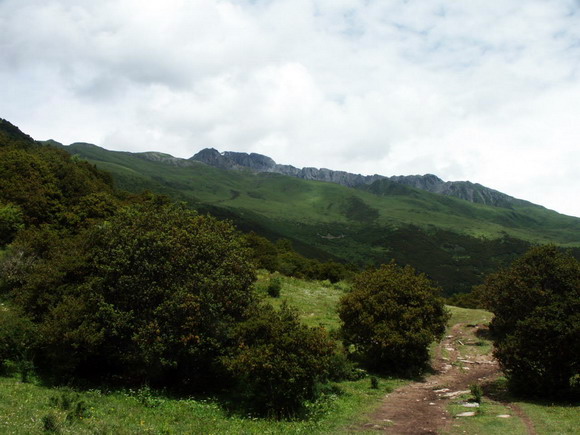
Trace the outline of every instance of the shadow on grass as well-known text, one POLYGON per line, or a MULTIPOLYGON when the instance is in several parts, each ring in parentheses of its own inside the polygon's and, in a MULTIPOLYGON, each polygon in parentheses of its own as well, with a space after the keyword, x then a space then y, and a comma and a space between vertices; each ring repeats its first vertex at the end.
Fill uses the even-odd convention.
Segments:
POLYGON ((503 403, 521 402, 541 406, 553 406, 568 407, 572 408, 580 406, 580 401, 567 398, 554 398, 532 397, 516 394, 509 390, 509 383, 507 379, 503 377, 501 377, 493 381, 482 384, 484 395, 496 401, 503 403))

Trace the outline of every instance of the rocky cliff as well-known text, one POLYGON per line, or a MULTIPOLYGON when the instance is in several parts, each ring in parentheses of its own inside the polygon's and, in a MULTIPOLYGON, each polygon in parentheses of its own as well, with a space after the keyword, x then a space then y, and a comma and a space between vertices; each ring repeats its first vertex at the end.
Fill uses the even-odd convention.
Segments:
POLYGON ((392 185, 388 186, 379 180, 388 180, 397 184, 461 199, 476 203, 506 208, 510 208, 515 203, 523 204, 528 203, 500 192, 469 181, 445 181, 432 174, 404 176, 363 175, 321 168, 306 167, 301 169, 290 165, 279 165, 270 157, 256 153, 226 152, 221 153, 213 148, 209 148, 200 151, 188 160, 197 161, 219 168, 231 170, 249 170, 255 172, 272 172, 304 179, 336 183, 349 187, 357 187, 370 186, 366 190, 379 194, 391 194, 393 190, 392 185))

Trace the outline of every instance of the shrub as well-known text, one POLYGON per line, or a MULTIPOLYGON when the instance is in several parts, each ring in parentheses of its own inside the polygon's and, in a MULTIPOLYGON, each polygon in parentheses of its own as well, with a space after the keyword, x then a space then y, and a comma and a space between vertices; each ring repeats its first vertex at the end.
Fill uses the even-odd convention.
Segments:
POLYGON ((377 269, 365 271, 355 277, 352 291, 340 299, 338 311, 342 324, 342 332, 347 345, 353 344, 356 348, 356 353, 369 367, 382 372, 392 372, 409 375, 417 374, 426 368, 429 360, 428 346, 434 340, 442 337, 449 316, 444 307, 442 300, 438 295, 439 291, 423 274, 416 274, 413 268, 409 266, 402 268, 393 263, 377 269))
POLYGON ((21 373, 24 382, 26 381, 31 368, 30 360, 34 345, 35 331, 34 325, 30 320, 23 316, 15 309, 4 304, 0 304, 0 371, 7 371, 10 366, 21 373))
POLYGON ((203 383, 214 383, 213 370, 216 360, 228 347, 233 325, 245 319, 247 310, 254 302, 251 286, 255 278, 254 270, 239 236, 231 224, 175 206, 146 203, 125 208, 109 221, 52 246, 44 258, 36 263, 22 285, 13 291, 14 300, 38 322, 43 341, 39 364, 46 371, 64 378, 71 375, 87 378, 112 378, 132 383, 168 383, 189 388, 201 387, 203 383))
POLYGON ((554 246, 533 247, 509 267, 489 276, 482 287, 478 290, 488 309, 495 314, 490 327, 495 346, 494 351, 509 381, 510 390, 527 395, 555 396, 575 394, 569 379, 580 373, 580 270, 580 262, 567 253, 563 252, 554 246))
POLYGON ((478 384, 473 384, 469 387, 471 393, 473 397, 473 401, 477 403, 481 404, 483 396, 483 391, 482 387, 478 384))
POLYGON ((348 358, 348 356, 344 350, 340 349, 333 354, 330 360, 329 378, 331 381, 338 382, 347 380, 352 381, 363 379, 367 376, 367 372, 363 369, 359 368, 353 361, 348 358))
POLYGON ((269 296, 275 298, 276 298, 280 297, 280 293, 281 291, 282 285, 280 277, 274 277, 270 279, 267 290, 269 296))
POLYGON ((319 391, 317 384, 325 382, 328 378, 331 361, 335 345, 323 328, 312 328, 302 325, 299 321, 296 313, 284 303, 279 311, 267 305, 256 308, 248 320, 237 326, 235 334, 236 340, 235 352, 230 356, 222 359, 225 368, 235 380, 243 400, 256 412, 280 418, 294 415, 301 410, 306 401, 315 399, 319 391))

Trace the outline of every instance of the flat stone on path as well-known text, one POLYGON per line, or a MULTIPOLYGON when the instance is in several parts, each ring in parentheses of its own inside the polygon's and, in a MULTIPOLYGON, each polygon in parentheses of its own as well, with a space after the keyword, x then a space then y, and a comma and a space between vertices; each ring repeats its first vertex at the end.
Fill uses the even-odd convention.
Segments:
POLYGON ((468 417, 475 416, 476 414, 476 413, 472 411, 467 411, 469 412, 463 412, 456 415, 456 417, 468 417))
POLYGON ((446 398, 454 398, 464 394, 470 393, 470 390, 464 390, 460 391, 450 392, 442 395, 441 397, 446 398))
POLYGON ((497 415, 497 418, 509 418, 512 416, 507 414, 503 414, 501 415, 497 415))

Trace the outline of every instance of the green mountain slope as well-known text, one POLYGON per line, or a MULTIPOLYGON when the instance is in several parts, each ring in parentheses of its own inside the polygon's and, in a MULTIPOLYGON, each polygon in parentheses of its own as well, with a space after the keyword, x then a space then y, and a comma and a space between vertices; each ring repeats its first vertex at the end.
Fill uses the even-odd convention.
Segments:
POLYGON ((337 258, 363 265, 389 261, 393 258, 400 262, 412 264, 438 281, 448 294, 467 291, 481 281, 482 275, 491 271, 525 251, 529 244, 550 242, 570 247, 580 246, 580 219, 562 215, 539 206, 525 203, 508 209, 477 204, 420 190, 383 180, 379 183, 356 189, 330 183, 311 181, 270 173, 257 173, 219 169, 198 162, 173 159, 169 156, 153 160, 151 153, 137 154, 109 151, 93 145, 79 143, 65 147, 69 152, 89 161, 112 174, 118 187, 135 193, 146 189, 168 195, 201 211, 232 219, 242 230, 254 230, 272 239, 283 237, 291 239, 298 250, 305 254, 321 258, 337 258))

